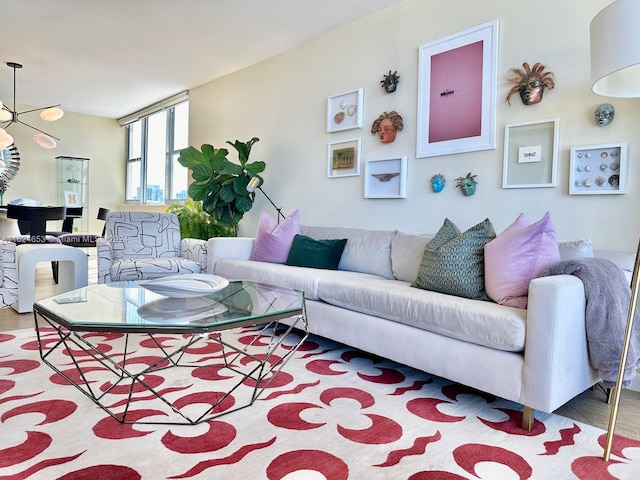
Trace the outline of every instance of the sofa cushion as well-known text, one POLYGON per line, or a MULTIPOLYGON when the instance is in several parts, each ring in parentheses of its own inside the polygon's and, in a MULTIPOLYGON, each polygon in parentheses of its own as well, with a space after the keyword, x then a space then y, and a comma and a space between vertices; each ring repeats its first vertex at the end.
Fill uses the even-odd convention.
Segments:
POLYGON ((372 274, 381 276, 390 279, 394 279, 391 264, 391 242, 395 231, 358 229, 357 228, 335 227, 301 226, 300 233, 315 239, 341 239, 346 238, 347 242, 338 267, 341 270, 345 270, 372 274))
POLYGON ((111 265, 110 271, 111 281, 115 282, 122 281, 130 281, 146 279, 153 279, 171 275, 184 274, 201 273, 202 271, 199 264, 183 257, 166 258, 136 258, 114 259, 111 265))
POLYGON ((518 308, 526 308, 529 283, 532 279, 537 277, 544 269, 560 260, 560 255, 555 230, 548 211, 539 221, 531 224, 522 212, 515 221, 493 240, 486 244, 484 248, 485 260, 485 285, 488 296, 498 303, 518 308))
POLYGON ((567 241, 561 241, 558 243, 561 261, 582 258, 589 258, 594 256, 594 255, 591 239, 577 239, 579 240, 567 241))
POLYGON ((414 282, 417 277, 419 268, 426 244, 434 237, 434 234, 425 234, 401 231, 396 231, 392 241, 391 252, 391 260, 393 273, 396 279, 409 282, 414 282))
POLYGON ((347 242, 347 239, 334 239, 316 240, 304 235, 296 235, 293 240, 286 263, 288 265, 324 269, 337 270, 344 249, 347 242))
POLYGON ((286 217, 284 221, 280 224, 267 213, 263 211, 260 214, 258 227, 256 235, 254 249, 250 259, 257 261, 277 263, 285 263, 295 235, 300 233, 299 215, 299 211, 295 210, 293 213, 286 217))
POLYGON ((600 249, 593 252, 594 256, 600 258, 604 258, 612 262, 624 271, 632 272, 634 268, 636 252, 629 252, 613 250, 608 250, 600 249))
POLYGON ((484 245, 496 236, 490 220, 486 219, 463 233, 447 218, 432 240, 426 245, 416 280, 412 285, 419 288, 474 299, 489 299, 485 293, 484 276, 484 245))
POLYGON ((328 270, 304 267, 300 267, 246 260, 239 260, 223 259, 216 262, 215 274, 231 280, 235 279, 248 280, 304 291, 306 299, 318 300, 318 289, 321 282, 327 279, 334 279, 339 282, 348 280, 358 282, 364 279, 381 278, 370 274, 337 270, 328 270))
MULTIPOLYGON (((319 284, 318 292, 320 299, 329 304, 405 324, 464 341, 506 351, 523 351, 525 339, 527 311, 504 306, 491 302, 483 302, 410 287, 408 282, 375 278, 339 278, 325 277, 319 284)), ((393 341, 393 338, 385 339, 379 341, 393 341)))

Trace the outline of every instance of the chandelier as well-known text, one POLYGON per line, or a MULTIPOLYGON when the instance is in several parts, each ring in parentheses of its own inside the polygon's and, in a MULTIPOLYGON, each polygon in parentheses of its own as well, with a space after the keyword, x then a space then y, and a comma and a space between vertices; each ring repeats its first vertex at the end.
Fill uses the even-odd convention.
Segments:
POLYGON ((33 137, 35 142, 43 148, 52 149, 56 147, 57 143, 60 139, 41 130, 21 120, 20 116, 24 114, 39 111, 41 119, 47 121, 54 121, 60 119, 64 114, 59 104, 46 107, 37 108, 20 112, 16 112, 16 70, 23 67, 21 64, 13 62, 7 62, 7 66, 13 69, 14 84, 13 93, 13 110, 10 109, 0 101, 0 123, 5 123, 0 130, 0 149, 3 149, 13 144, 13 137, 4 130, 14 123, 19 123, 37 131, 33 137))

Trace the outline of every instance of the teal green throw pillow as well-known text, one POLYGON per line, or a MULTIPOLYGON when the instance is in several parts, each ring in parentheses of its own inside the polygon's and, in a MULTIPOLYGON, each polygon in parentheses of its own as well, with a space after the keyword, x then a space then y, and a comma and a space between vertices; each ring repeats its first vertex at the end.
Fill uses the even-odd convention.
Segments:
POLYGON ((287 265, 324 269, 337 270, 347 239, 334 239, 316 240, 304 235, 297 234, 294 238, 286 262, 287 265))
POLYGON ((484 274, 484 245, 494 239, 496 235, 489 218, 462 233, 447 217, 443 225, 434 237, 425 247, 417 277, 412 286, 419 288, 472 299, 489 300, 485 291, 484 274))

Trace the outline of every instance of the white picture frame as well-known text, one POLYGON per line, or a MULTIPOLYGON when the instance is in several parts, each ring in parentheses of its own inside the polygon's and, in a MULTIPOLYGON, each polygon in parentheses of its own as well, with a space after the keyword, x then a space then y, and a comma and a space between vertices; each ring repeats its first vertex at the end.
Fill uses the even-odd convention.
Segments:
POLYGON ((533 188, 556 187, 557 181, 557 166, 559 123, 559 118, 553 118, 527 122, 510 123, 505 125, 503 165, 503 175, 502 188, 506 189, 515 188, 533 188), (532 156, 527 158, 527 153, 532 156), (537 161, 531 161, 534 157, 537 161))
POLYGON ((606 144, 571 147, 570 155, 569 195, 601 195, 622 194, 626 193, 627 183, 628 147, 627 143, 606 144))
POLYGON ((492 149, 496 149, 497 75, 498 59, 498 19, 429 43, 419 46, 417 139, 416 156, 418 158, 492 149))
POLYGON ((332 143, 328 143, 327 173, 327 178, 333 178, 353 176, 360 176, 361 150, 361 138, 354 139, 332 143))
POLYGON ((81 206, 80 197, 80 193, 75 191, 68 190, 64 190, 64 199, 65 207, 79 207, 81 206))
POLYGON ((407 156, 393 158, 375 159, 365 161, 364 172, 364 198, 370 199, 377 198, 386 198, 391 199, 406 198, 407 194, 407 156))
POLYGON ((358 128, 362 128, 363 116, 363 107, 364 89, 360 88, 355 90, 350 91, 328 97, 327 104, 327 132, 329 133, 358 128))

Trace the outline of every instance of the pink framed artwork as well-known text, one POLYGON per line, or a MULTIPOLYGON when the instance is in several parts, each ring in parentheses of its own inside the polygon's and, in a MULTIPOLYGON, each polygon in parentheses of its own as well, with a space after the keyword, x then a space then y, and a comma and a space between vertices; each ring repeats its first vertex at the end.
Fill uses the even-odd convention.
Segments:
POLYGON ((417 158, 496 148, 497 53, 498 21, 496 20, 454 35, 419 46, 419 76, 417 138, 417 158))

